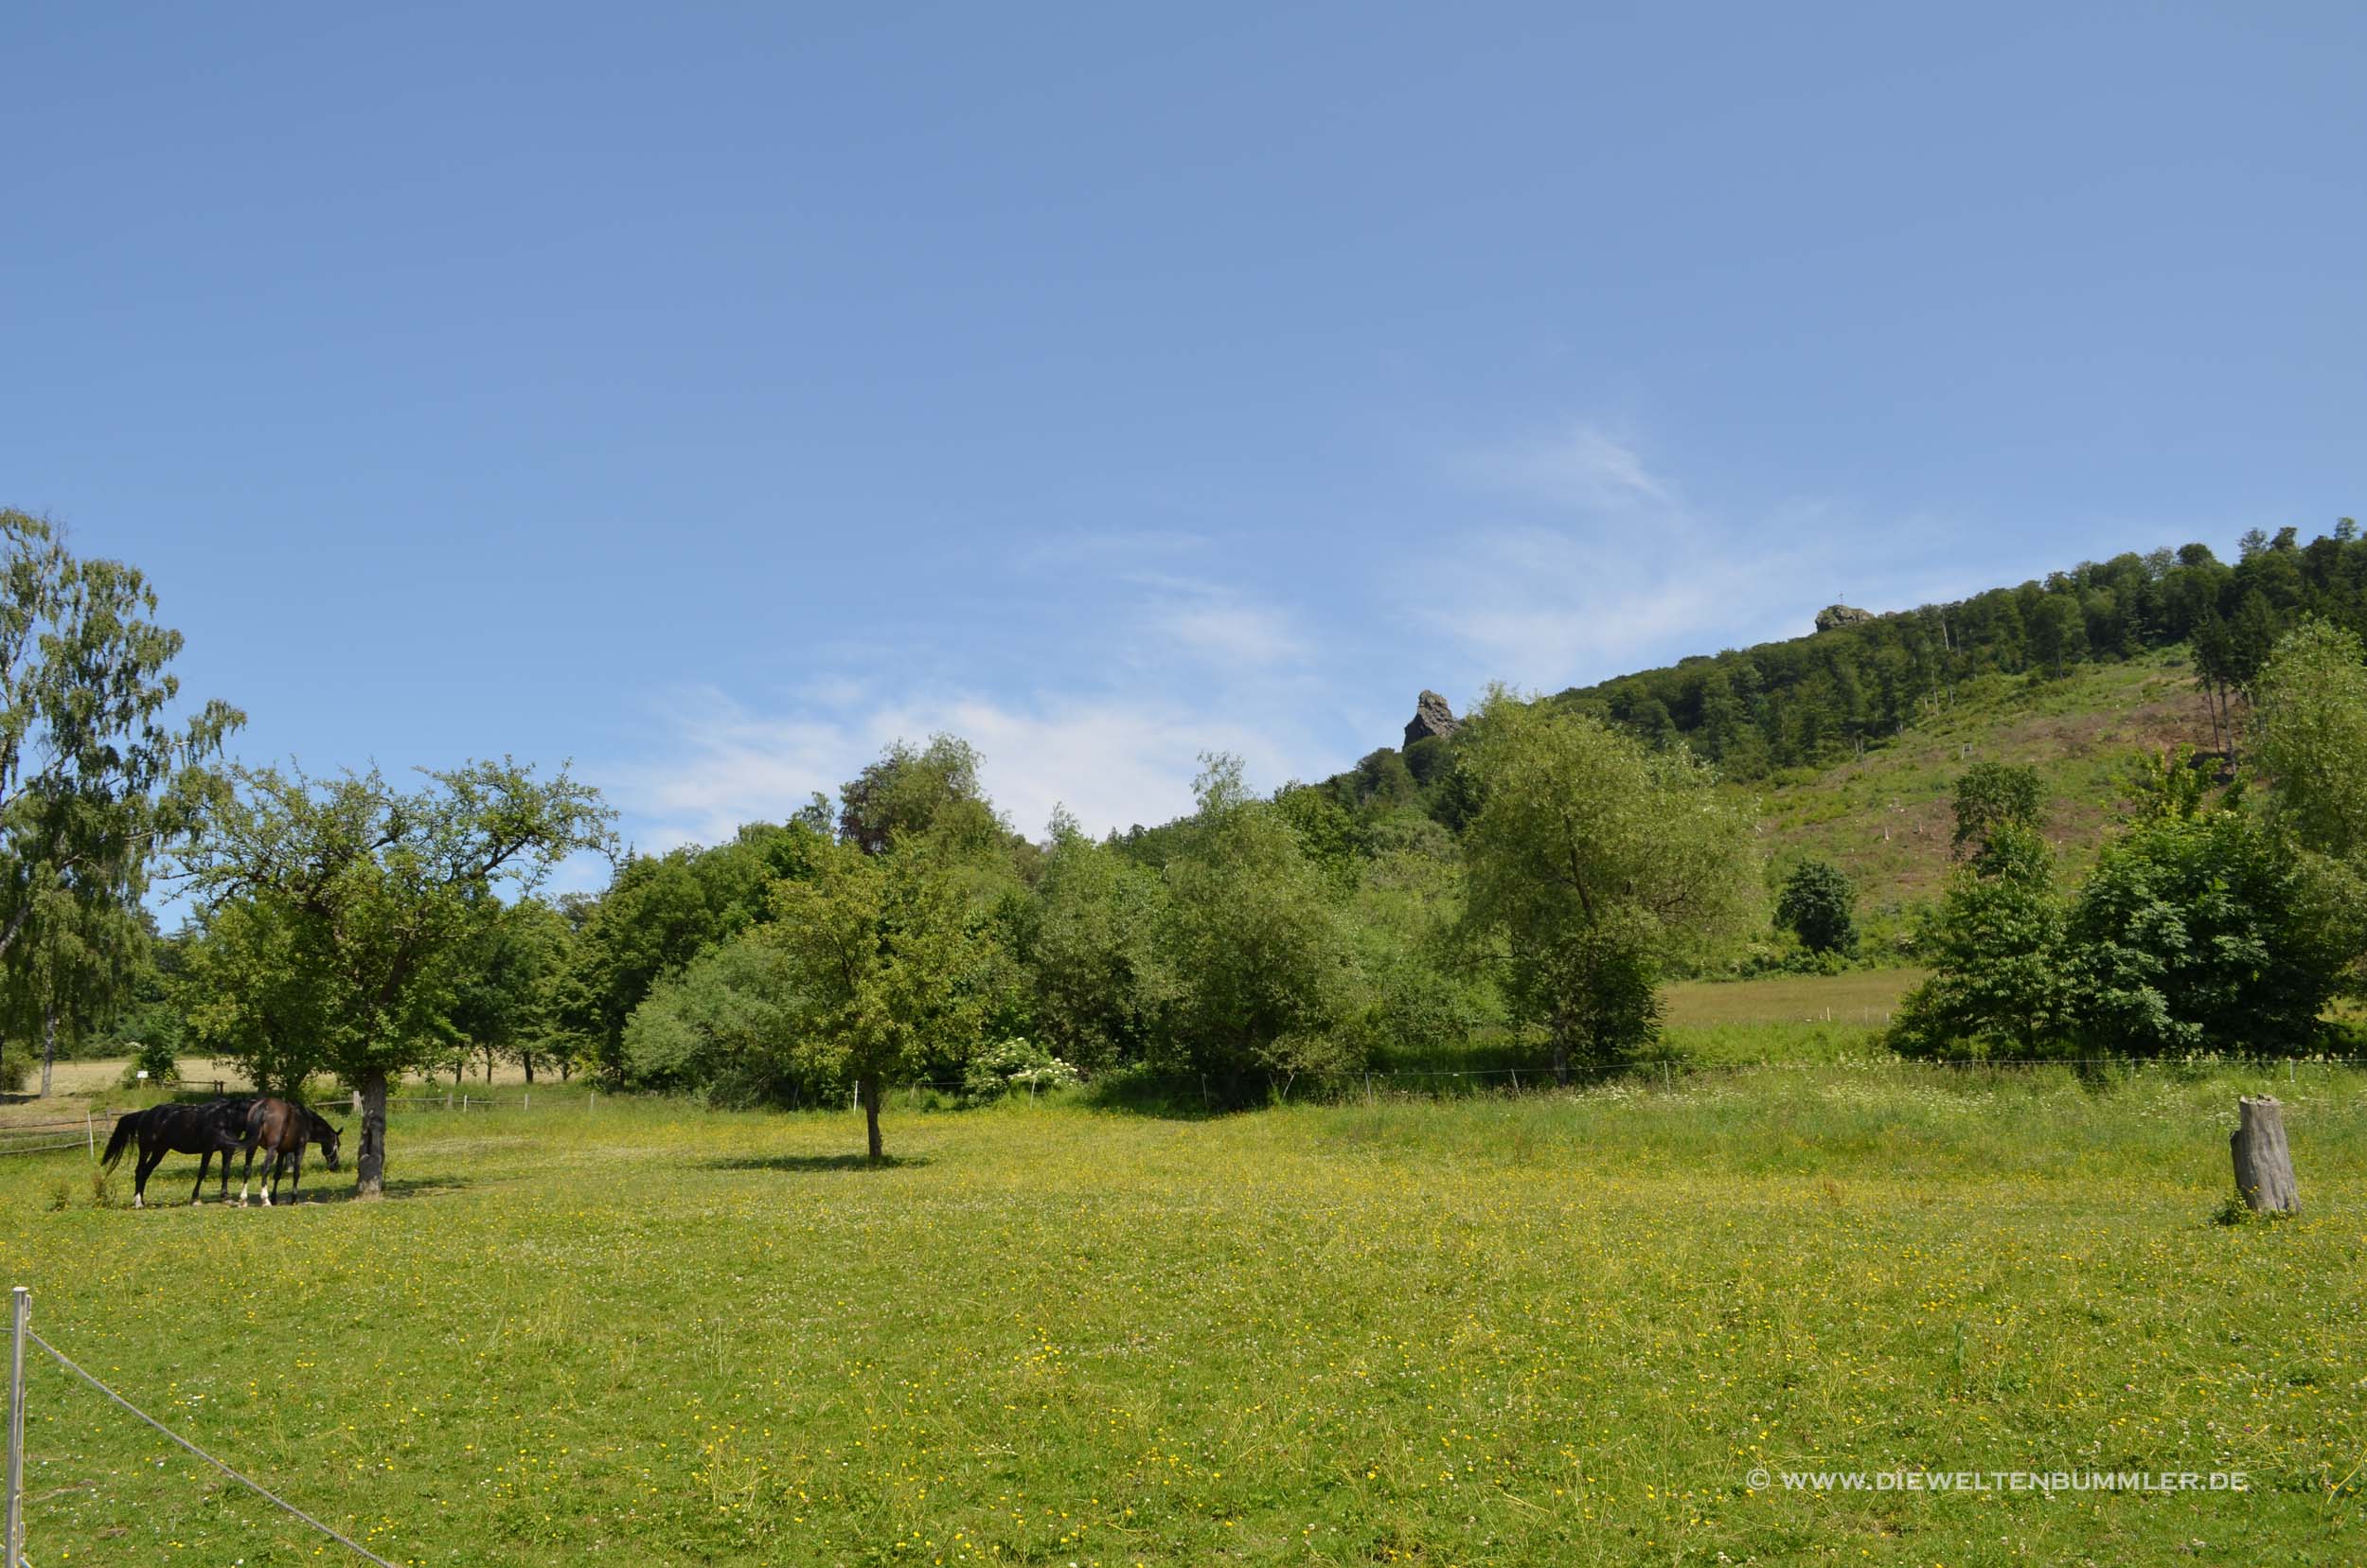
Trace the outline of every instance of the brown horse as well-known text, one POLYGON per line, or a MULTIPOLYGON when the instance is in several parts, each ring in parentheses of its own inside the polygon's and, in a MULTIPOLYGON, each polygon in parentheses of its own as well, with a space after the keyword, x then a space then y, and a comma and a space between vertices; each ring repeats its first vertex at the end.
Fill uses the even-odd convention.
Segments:
POLYGON ((257 1099, 247 1111, 242 1142, 245 1157, 239 1204, 244 1207, 256 1152, 259 1148, 269 1153, 262 1200, 264 1206, 273 1206, 280 1171, 291 1170, 291 1201, 294 1202, 300 1186, 303 1154, 308 1144, 318 1144, 332 1173, 341 1170, 338 1153, 340 1131, 308 1107, 280 1098, 257 1099))

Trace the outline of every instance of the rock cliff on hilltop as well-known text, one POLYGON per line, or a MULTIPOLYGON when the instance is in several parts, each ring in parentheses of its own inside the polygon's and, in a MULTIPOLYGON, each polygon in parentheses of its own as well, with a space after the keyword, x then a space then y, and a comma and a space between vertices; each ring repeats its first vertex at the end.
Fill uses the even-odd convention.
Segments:
POLYGON ((1822 633, 1870 622, 1878 618, 1873 612, 1837 603, 1820 611, 1815 617, 1816 630, 1822 633))
POLYGON ((1447 701, 1436 692, 1426 689, 1419 694, 1415 715, 1405 727, 1403 744, 1408 747, 1426 738, 1443 738, 1452 735, 1460 725, 1447 701))

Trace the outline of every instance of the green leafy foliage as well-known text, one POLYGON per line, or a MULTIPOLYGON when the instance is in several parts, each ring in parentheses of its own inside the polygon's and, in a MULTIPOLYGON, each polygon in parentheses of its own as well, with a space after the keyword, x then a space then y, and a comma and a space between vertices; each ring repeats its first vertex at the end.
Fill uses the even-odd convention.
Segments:
POLYGON ((978 782, 979 755, 959 738, 939 734, 918 749, 900 739, 841 789, 840 839, 869 854, 884 853, 899 836, 918 837, 934 834, 969 850, 990 846, 1004 835, 1003 827, 983 795, 978 782))
POLYGON ((1941 907, 1917 936, 1917 954, 1934 970, 1930 979, 1904 1000, 1891 1032, 1891 1044, 1904 1054, 1935 1057, 1966 1055, 2029 1058, 2059 1051, 2073 1023, 2076 995, 2065 951, 2066 909, 2055 883, 2052 853, 2033 829, 2009 824, 1989 831, 1979 858, 1953 873, 1941 907))
POLYGON ((1983 760, 1967 770, 1957 784, 1954 798, 1954 826, 1950 852, 1981 861, 2002 833, 2009 831, 2037 832, 2041 825, 2041 783, 2036 768, 1983 760))
POLYGON ((1472 721, 1478 739, 1469 758, 1485 802, 1465 836, 1469 867, 1465 924, 1475 944, 1500 966, 1514 1016, 1547 1038, 1557 1068, 1618 1061, 1648 1041, 1655 1025, 1650 1003, 1664 962, 1751 925, 1758 879, 1749 817, 1714 791, 1711 772, 1682 748, 1655 752, 1590 716, 1519 702, 1498 687, 1472 721))
POLYGON ((2367 650, 2353 632, 2312 618, 2288 634, 2267 661, 2256 683, 2254 757, 2269 779, 2269 803, 2276 819, 2308 850, 2351 862, 2367 861, 2367 650))
POLYGON ((869 1157, 879 1161, 884 1152, 879 1118, 883 1089, 891 1078, 956 1075, 976 1048, 992 1005, 999 951, 991 933, 970 906, 959 880, 934 856, 918 850, 872 856, 850 843, 817 851, 811 877, 775 882, 773 899, 775 926, 767 934, 786 956, 785 976, 805 1003, 803 1023, 790 1045, 799 1069, 824 1078, 854 1082, 865 1113, 869 1157))
MULTIPOLYGON (((497 883, 526 893, 573 851, 606 846, 609 817, 594 791, 561 773, 547 782, 507 759, 430 774, 418 789, 398 790, 373 771, 319 780, 267 769, 238 771, 239 789, 217 801, 210 830, 186 852, 185 864, 208 923, 234 907, 255 912, 234 959, 206 972, 220 987, 197 1005, 217 1019, 228 1013, 250 1023, 278 1005, 258 993, 295 989, 315 1026, 299 1074, 325 1067, 353 1084, 364 1096, 364 1125, 355 1167, 365 1196, 383 1190, 385 1096, 394 1077, 435 1061, 456 1036, 449 1017, 456 1000, 457 961, 498 912, 497 883)), ((260 1040, 257 1027, 210 1025, 233 1042, 260 1040)))
POLYGON ((1854 916, 1856 893, 1847 877, 1837 868, 1823 861, 1806 861, 1794 867, 1784 880, 1776 900, 1775 915, 1779 923, 1793 933, 1812 953, 1846 954, 1856 947, 1858 935, 1854 916))
POLYGON ((2157 1056, 2206 1051, 2284 1055, 2306 1050, 2323 1038, 2323 1015, 2352 951, 2344 920, 2335 918, 2289 842, 2251 816, 2213 811, 2191 817, 2161 816, 2139 823, 2106 849, 2073 906, 2068 929, 2081 1032, 2091 1048, 2114 1055, 2157 1056))
POLYGON ((141 967, 148 930, 139 909, 153 856, 195 832, 219 785, 211 766, 243 716, 218 701, 176 720, 179 684, 169 668, 184 648, 180 633, 156 623, 157 597, 140 571, 118 561, 75 557, 48 523, 13 509, 0 509, 0 959, 9 1032, 40 1035, 45 1066, 60 1045, 95 1030, 128 998, 141 967))
POLYGON ((817 1074, 796 1049, 807 1028, 807 1003, 793 955, 765 931, 744 932, 703 953, 678 974, 662 979, 632 1015, 625 1033, 625 1053, 632 1082, 663 1090, 698 1091, 719 1105, 795 1105, 818 1098, 840 1080, 832 1071, 817 1074))
POLYGON ((1249 1075, 1337 1069, 1356 1060, 1355 1043, 1337 1029, 1354 1008, 1356 977, 1330 886, 1281 809, 1245 794, 1238 759, 1212 755, 1195 787, 1200 810, 1184 825, 1183 848, 1165 867, 1168 904, 1165 936, 1169 970, 1176 977, 1173 1033, 1161 1042, 1163 1063, 1209 1075, 1231 1096, 1243 1094, 1249 1075))
POLYGON ((1018 953, 1033 993, 1034 1015, 1049 1047, 1087 1071, 1142 1059, 1150 1052, 1182 991, 1163 943, 1171 910, 1161 876, 1079 832, 1073 819, 1057 816, 1018 953))
POLYGON ((1601 718, 1657 746, 1682 739, 1734 778, 1755 780, 1777 769, 1818 766, 1885 742, 1926 713, 1951 705, 1963 686, 1987 674, 2064 676, 2083 664, 2124 659, 2192 641, 2196 676, 2209 699, 2223 751, 2233 750, 2238 722, 2234 704, 2267 664, 2279 637, 2311 615, 2354 631, 2367 631, 2367 544, 2354 527, 2303 544, 2292 528, 2260 540, 2231 566, 2200 543, 2079 564, 2037 581, 1630 675, 1562 693, 1558 701, 1601 718))

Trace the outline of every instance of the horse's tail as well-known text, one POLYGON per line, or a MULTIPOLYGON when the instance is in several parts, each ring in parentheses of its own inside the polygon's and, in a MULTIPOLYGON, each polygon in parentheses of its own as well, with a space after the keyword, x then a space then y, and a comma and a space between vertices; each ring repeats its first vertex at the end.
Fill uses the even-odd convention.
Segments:
POLYGON ((139 1114, 119 1115, 115 1124, 110 1140, 100 1163, 102 1169, 113 1170, 133 1138, 139 1114))

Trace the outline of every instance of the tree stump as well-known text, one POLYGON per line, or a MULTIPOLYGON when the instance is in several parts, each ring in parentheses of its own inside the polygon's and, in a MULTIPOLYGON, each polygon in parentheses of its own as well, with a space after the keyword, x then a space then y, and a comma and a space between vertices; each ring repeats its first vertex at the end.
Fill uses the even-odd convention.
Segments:
POLYGON ((2230 1136, 2236 1187, 2250 1208, 2260 1212, 2296 1214, 2300 1209, 2296 1181, 2282 1119, 2282 1104, 2272 1096, 2239 1098, 2240 1127, 2230 1136))

